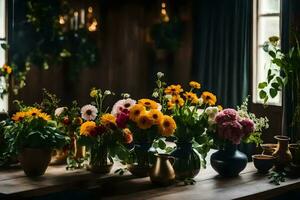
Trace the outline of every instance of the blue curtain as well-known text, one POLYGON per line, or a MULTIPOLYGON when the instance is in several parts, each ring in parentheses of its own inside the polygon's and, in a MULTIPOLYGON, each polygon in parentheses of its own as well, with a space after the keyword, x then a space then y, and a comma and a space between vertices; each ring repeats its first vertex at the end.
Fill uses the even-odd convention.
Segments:
POLYGON ((243 98, 248 95, 250 72, 251 38, 251 12, 252 8, 251 0, 194 0, 194 36, 193 58, 192 75, 194 79, 202 83, 204 88, 216 94, 218 98, 218 103, 226 107, 234 107, 242 102, 243 98))

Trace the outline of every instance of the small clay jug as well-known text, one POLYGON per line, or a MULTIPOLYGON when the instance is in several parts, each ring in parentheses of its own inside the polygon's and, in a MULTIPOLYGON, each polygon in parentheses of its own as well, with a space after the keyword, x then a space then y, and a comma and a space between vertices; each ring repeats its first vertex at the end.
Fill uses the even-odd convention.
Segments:
POLYGON ((150 175, 150 179, 152 182, 153 183, 160 186, 167 186, 173 184, 175 180, 175 172, 173 167, 174 161, 174 157, 171 156, 167 154, 155 154, 156 158, 155 164, 151 167, 149 175, 150 175))
POLYGON ((289 165, 289 164, 292 160, 292 155, 289 149, 289 142, 290 138, 286 136, 278 135, 274 137, 278 142, 278 143, 277 147, 275 151, 272 155, 276 158, 274 163, 275 169, 280 171, 284 169, 285 167, 289 165))
POLYGON ((275 151, 277 147, 277 144, 262 144, 260 145, 263 151, 262 150, 262 155, 272 155, 275 151))

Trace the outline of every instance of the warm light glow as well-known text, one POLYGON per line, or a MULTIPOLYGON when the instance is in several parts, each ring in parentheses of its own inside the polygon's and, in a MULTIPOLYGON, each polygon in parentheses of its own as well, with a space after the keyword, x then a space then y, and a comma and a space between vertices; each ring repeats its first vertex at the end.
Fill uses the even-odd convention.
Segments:
POLYGON ((170 19, 169 18, 167 14, 166 16, 164 16, 162 20, 165 22, 169 22, 170 19))
POLYGON ((76 10, 74 13, 75 18, 76 17, 78 17, 78 12, 76 10))
POLYGON ((161 4, 162 8, 166 8, 166 3, 162 2, 164 3, 161 4))
POLYGON ((94 19, 92 23, 88 28, 89 31, 92 32, 96 31, 97 29, 97 27, 98 23, 96 19, 94 19))
POLYGON ((167 14, 165 9, 162 9, 161 12, 162 15, 166 15, 167 14))
POLYGON ((63 16, 59 16, 59 24, 61 24, 61 25, 65 24, 65 21, 63 16))
POLYGON ((88 7, 88 12, 91 13, 93 12, 93 8, 91 7, 92 6, 88 7))

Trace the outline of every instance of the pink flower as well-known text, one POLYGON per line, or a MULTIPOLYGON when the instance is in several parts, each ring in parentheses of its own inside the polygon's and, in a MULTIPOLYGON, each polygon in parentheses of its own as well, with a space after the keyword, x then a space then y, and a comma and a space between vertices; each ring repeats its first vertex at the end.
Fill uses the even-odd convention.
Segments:
POLYGON ((253 121, 250 119, 246 118, 239 121, 239 122, 243 127, 244 134, 247 136, 252 133, 253 133, 255 129, 255 125, 253 121))
POLYGON ((244 136, 243 127, 236 119, 235 121, 225 122, 220 125, 219 125, 218 129, 218 133, 219 137, 230 141, 234 144, 239 144, 243 136, 244 136))
POLYGON ((221 124, 225 122, 233 121, 238 119, 238 114, 236 110, 228 108, 229 109, 225 109, 217 114, 216 119, 215 119, 218 124, 221 124))
POLYGON ((127 112, 122 112, 118 114, 116 120, 117 125, 118 127, 124 129, 122 128, 126 128, 127 123, 129 119, 129 112, 125 113, 127 112))
POLYGON ((128 99, 122 99, 116 102, 113 107, 112 110, 111 114, 114 114, 112 115, 116 116, 120 113, 125 111, 122 110, 127 109, 125 110, 130 110, 131 107, 136 104, 136 101, 130 98, 126 98, 128 99))

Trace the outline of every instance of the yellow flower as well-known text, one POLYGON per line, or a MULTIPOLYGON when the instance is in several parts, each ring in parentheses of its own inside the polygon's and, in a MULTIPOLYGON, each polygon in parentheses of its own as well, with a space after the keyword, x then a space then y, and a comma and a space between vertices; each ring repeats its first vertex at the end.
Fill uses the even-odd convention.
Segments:
POLYGON ((172 97, 171 102, 176 105, 180 106, 180 107, 184 105, 184 101, 183 98, 180 97, 180 95, 176 95, 172 97))
POLYGON ((35 117, 42 113, 41 110, 33 107, 34 108, 30 108, 26 113, 26 117, 27 116, 35 117))
POLYGON ((137 105, 132 106, 130 109, 129 117, 131 120, 136 122, 140 115, 144 114, 145 112, 146 111, 144 106, 140 104, 135 104, 137 105))
POLYGON ((45 113, 39 113, 38 116, 39 117, 46 121, 52 120, 51 119, 50 115, 49 115, 45 113))
POLYGON ((167 87, 164 92, 165 92, 165 94, 177 95, 181 93, 183 90, 181 86, 182 85, 171 85, 167 87))
POLYGON ((161 111, 154 109, 153 109, 149 111, 148 114, 150 118, 153 122, 153 124, 158 124, 161 119, 162 119, 163 115, 161 111))
POLYGON ((217 100, 216 96, 213 94, 207 91, 206 91, 202 93, 201 98, 202 98, 204 103, 207 104, 209 104, 211 106, 215 105, 215 104, 217 100))
POLYGON ((103 115, 102 115, 100 119, 102 125, 110 127, 118 125, 116 123, 116 117, 113 115, 108 113, 103 115))
POLYGON ((162 120, 160 120, 159 126, 159 130, 160 134, 167 137, 172 135, 175 132, 176 128, 176 123, 173 118, 167 115, 163 116, 162 120))
POLYGON ((2 69, 4 69, 2 70, 8 74, 11 74, 12 72, 12 68, 9 66, 5 64, 4 64, 2 69))
POLYGON ((200 89, 201 88, 201 84, 195 81, 192 81, 189 83, 190 87, 191 87, 195 89, 200 89))
POLYGON ((217 106, 218 110, 218 111, 222 111, 223 109, 224 108, 220 105, 217 106))
POLYGON ((93 88, 90 93, 90 97, 95 98, 97 96, 98 92, 97 90, 93 88))
POLYGON ((140 115, 137 120, 137 126, 141 129, 146 129, 150 128, 153 124, 153 122, 149 115, 145 113, 145 114, 140 115))
POLYGON ((92 121, 87 121, 83 123, 80 128, 80 135, 86 136, 90 136, 92 132, 94 132, 96 128, 96 123, 92 121))
POLYGON ((185 92, 185 94, 182 94, 185 96, 186 100, 190 101, 194 104, 200 103, 199 102, 199 100, 196 94, 192 92, 185 92))
POLYGON ((15 113, 12 117, 12 121, 13 120, 17 122, 21 121, 26 117, 26 113, 24 112, 19 112, 15 113))
POLYGON ((175 106, 175 104, 170 101, 167 103, 167 105, 169 110, 172 110, 175 106))
POLYGON ((143 105, 148 109, 157 109, 158 107, 158 103, 150 99, 140 99, 138 102, 138 103, 143 105))

